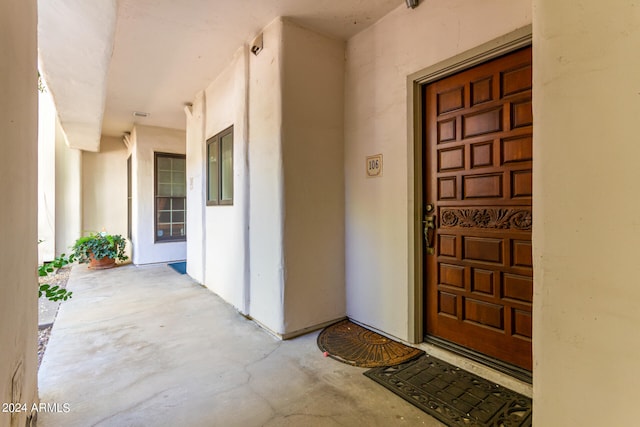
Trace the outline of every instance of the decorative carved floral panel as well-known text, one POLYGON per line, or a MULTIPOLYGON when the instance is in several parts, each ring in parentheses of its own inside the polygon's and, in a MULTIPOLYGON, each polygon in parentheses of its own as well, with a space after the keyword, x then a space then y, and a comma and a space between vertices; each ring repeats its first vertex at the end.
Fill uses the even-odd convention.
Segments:
POLYGON ((441 227, 471 227, 491 229, 511 229, 525 231, 531 230, 532 224, 532 214, 530 210, 526 209, 494 208, 482 208, 478 209, 474 208, 459 209, 443 208, 441 211, 441 227))

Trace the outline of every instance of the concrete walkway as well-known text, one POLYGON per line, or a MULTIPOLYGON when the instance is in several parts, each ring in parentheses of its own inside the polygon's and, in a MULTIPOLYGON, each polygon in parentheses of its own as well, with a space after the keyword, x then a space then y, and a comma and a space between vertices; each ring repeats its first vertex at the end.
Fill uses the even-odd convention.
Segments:
POLYGON ((92 271, 81 265, 73 268, 68 285, 74 298, 61 304, 39 374, 40 401, 50 406, 38 416, 38 427, 137 426, 149 427, 169 426, 444 426, 437 421, 362 375, 364 369, 352 367, 322 356, 316 345, 317 332, 288 341, 279 341, 240 314, 210 291, 164 265, 139 267, 128 265, 102 271, 92 271))

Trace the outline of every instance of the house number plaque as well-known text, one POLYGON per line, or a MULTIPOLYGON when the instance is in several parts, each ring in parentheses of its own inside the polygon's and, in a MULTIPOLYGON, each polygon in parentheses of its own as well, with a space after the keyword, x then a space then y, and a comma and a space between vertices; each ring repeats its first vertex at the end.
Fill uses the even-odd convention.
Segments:
POLYGON ((367 156, 366 161, 366 172, 368 177, 377 177, 382 176, 383 157, 382 154, 375 154, 377 155, 367 156))

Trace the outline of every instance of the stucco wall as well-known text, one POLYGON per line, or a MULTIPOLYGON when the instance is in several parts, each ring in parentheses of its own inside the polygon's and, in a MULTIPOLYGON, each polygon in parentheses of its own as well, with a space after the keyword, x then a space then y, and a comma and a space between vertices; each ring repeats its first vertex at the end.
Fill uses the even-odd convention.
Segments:
POLYGON ((62 128, 58 120, 56 120, 55 149, 55 227, 56 255, 70 253, 70 248, 81 234, 82 230, 82 151, 68 147, 62 128))
POLYGON ((535 0, 533 33, 534 95, 534 238, 534 423, 540 426, 624 426, 637 424, 637 386, 640 375, 640 342, 637 338, 640 321, 640 299, 638 249, 640 239, 639 202, 637 192, 640 177, 637 121, 640 113, 640 58, 635 53, 640 42, 640 6, 635 2, 557 2, 553 0, 535 0))
POLYGON ((236 307, 243 313, 249 313, 249 296, 248 257, 249 253, 248 204, 248 185, 249 179, 247 149, 247 59, 248 51, 242 47, 235 54, 230 64, 205 91, 206 105, 205 140, 200 143, 204 155, 201 164, 206 164, 206 140, 233 125, 233 178, 234 196, 233 205, 205 206, 206 249, 205 266, 205 285, 236 307))
POLYGON ((258 56, 250 55, 246 46, 238 50, 226 70, 204 91, 196 96, 188 118, 188 160, 190 228, 196 228, 205 241, 204 248, 190 241, 188 269, 198 276, 198 264, 204 252, 204 284, 239 309, 275 333, 285 335, 343 316, 345 311, 344 292, 343 96, 344 44, 309 31, 283 19, 276 19, 263 30, 264 47, 258 56), (234 202, 232 206, 206 206, 206 139, 234 125, 234 202))
POLYGON ((283 28, 282 65, 283 76, 282 99, 283 136, 282 145, 284 188, 284 251, 285 255, 284 332, 288 334, 343 317, 346 311, 344 279, 344 132, 343 126, 344 98, 344 42, 326 37, 285 20, 283 28))
MULTIPOLYGON (((343 102, 344 46, 342 42, 324 37, 279 17, 263 30, 263 49, 257 56, 249 55, 249 94, 248 119, 250 183, 249 187, 250 313, 253 318, 274 332, 286 337, 342 316, 345 311, 344 293, 343 152, 343 102)), ((236 80, 241 73, 236 69, 236 80)))
POLYGON ((105 231, 111 234, 119 234, 125 237, 127 236, 127 149, 121 138, 103 136, 100 143, 100 152, 82 151, 82 190, 83 220, 82 224, 83 234, 94 233, 105 231))
POLYGON ((258 56, 251 55, 249 62, 250 69, 249 86, 250 99, 249 110, 250 208, 250 309, 252 317, 273 331, 283 334, 283 308, 284 264, 282 238, 284 217, 282 155, 281 145, 282 135, 282 114, 281 105, 282 75, 281 66, 282 22, 279 18, 263 30, 264 47, 258 56))
POLYGON ((413 141, 408 138, 407 91, 407 76, 476 46, 531 23, 531 0, 425 0, 415 9, 409 9, 403 4, 369 28, 351 38, 347 44, 345 119, 346 265, 347 314, 354 319, 406 340, 413 340, 410 324, 414 322, 412 310, 408 310, 410 302, 409 292, 414 283, 409 282, 410 260, 413 254, 410 238, 409 222, 413 214, 413 141), (379 178, 366 178, 365 156, 383 153, 383 176, 379 178))
POLYGON ((51 94, 47 91, 38 94, 38 242, 38 262, 51 261, 55 256, 56 223, 55 219, 56 205, 55 157, 56 153, 55 141, 56 135, 56 113, 51 94))
MULTIPOLYGON (((39 263, 50 260, 63 253, 68 254, 72 245, 82 232, 82 151, 68 147, 64 133, 59 122, 50 92, 39 93, 38 160, 38 239, 43 241, 38 245, 39 263)), ((89 179, 89 185, 93 186, 95 180, 92 175, 89 179)))
POLYGON ((187 274, 200 283, 205 283, 205 258, 206 228, 204 223, 206 188, 206 152, 204 130, 206 109, 203 90, 196 95, 191 107, 185 107, 186 121, 186 162, 187 184, 187 216, 188 234, 198 238, 188 238, 186 243, 187 261, 187 274))
MULTIPOLYGON (((3 242, 0 259, 0 269, 2 273, 0 307, 0 403, 18 402, 27 404, 28 408, 37 400, 37 227, 37 116, 38 103, 37 80, 36 2, 32 0, 10 0, 0 2, 0 63, 0 143, 3 154, 0 158, 0 192, 4 203, 0 211, 0 233, 3 242)), ((25 426, 27 414, 23 413, 16 414, 0 411, 0 427, 25 426)))
MULTIPOLYGON (((132 220, 133 260, 134 264, 142 264, 186 260, 186 242, 170 242, 154 243, 154 153, 158 152, 178 154, 185 154, 186 136, 184 131, 155 127, 136 125, 131 133, 132 149, 132 158, 133 216, 132 220)), ((187 240, 190 233, 187 227, 187 240)))

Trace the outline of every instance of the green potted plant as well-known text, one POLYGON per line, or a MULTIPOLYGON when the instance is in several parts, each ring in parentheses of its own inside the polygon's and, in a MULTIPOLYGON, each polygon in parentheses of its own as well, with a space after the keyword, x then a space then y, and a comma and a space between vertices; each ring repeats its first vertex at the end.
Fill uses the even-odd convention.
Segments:
POLYGON ((76 260, 81 263, 89 263, 89 268, 96 269, 101 269, 112 268, 117 260, 123 261, 129 258, 124 253, 126 245, 126 240, 120 235, 110 235, 104 232, 92 233, 88 236, 78 238, 73 247, 73 254, 76 260))

